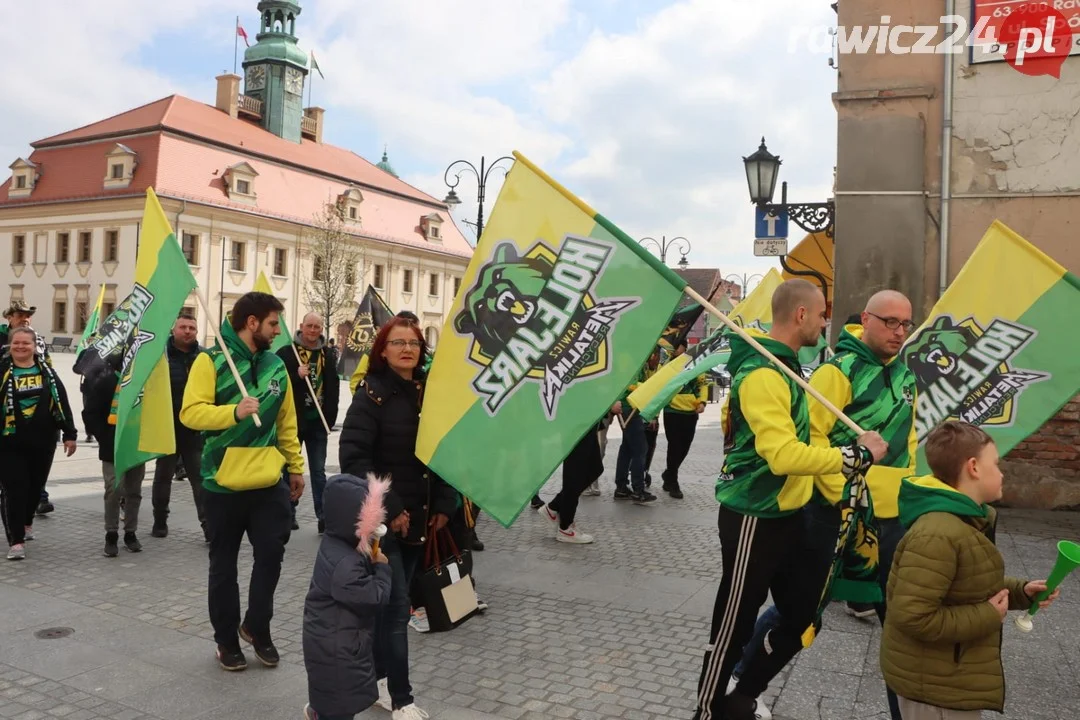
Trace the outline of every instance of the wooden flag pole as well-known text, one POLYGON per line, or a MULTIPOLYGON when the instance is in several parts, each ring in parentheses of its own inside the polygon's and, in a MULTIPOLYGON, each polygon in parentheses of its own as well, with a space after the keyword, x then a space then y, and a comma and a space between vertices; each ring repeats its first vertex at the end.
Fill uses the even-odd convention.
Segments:
POLYGON ((708 311, 757 351, 769 360, 780 370, 787 375, 805 391, 833 414, 857 435, 861 435, 866 432, 838 408, 796 373, 778 359, 751 336, 689 286, 683 290, 686 294, 699 303, 708 311))
MULTIPOLYGON (((217 327, 218 343, 240 391, 243 398, 250 397, 241 377, 235 365, 232 357, 224 341, 220 336, 220 329, 221 323, 219 317, 219 322, 211 327, 217 327)), ((196 286, 195 293, 198 301, 208 319, 213 319, 201 289, 196 286)), ((261 420, 257 412, 251 416, 256 427, 262 428, 261 420)))
MULTIPOLYGON (((331 431, 314 390, 309 377, 305 376, 304 379, 308 390, 312 398, 326 432, 329 435, 331 431)), ((290 346, 297 361, 298 367, 303 364, 298 353, 295 343, 290 340, 290 346)))

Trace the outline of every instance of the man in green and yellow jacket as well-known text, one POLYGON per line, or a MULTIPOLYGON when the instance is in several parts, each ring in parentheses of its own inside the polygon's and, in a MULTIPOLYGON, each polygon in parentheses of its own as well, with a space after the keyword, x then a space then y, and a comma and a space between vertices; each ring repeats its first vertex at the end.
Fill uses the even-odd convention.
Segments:
MULTIPOLYGON (((889 442, 886 454, 865 473, 878 526, 879 580, 883 596, 894 551, 904 532, 897 517, 897 499, 902 478, 914 474, 918 441, 915 426, 916 377, 897 356, 913 327, 911 303, 902 293, 886 289, 870 297, 857 323, 848 323, 841 332, 834 356, 815 370, 809 384, 864 429, 876 431, 889 442)), ((839 505, 847 478, 840 473, 814 476, 814 499, 805 509, 807 537, 802 549, 806 572, 818 578, 816 588, 806 598, 807 604, 818 605, 834 555, 840 523, 839 505)), ((809 398, 811 444, 820 447, 844 447, 855 440, 854 433, 822 404, 809 398)), ((764 653, 765 636, 780 624, 780 613, 774 605, 758 619, 754 634, 734 675, 744 676, 752 658, 764 653)), ((772 652, 763 680, 766 684, 799 650, 796 646, 789 654, 772 652)), ((854 614, 875 613, 884 621, 884 605, 849 605, 854 614)), ((888 698, 893 720, 901 720, 896 697, 890 690, 888 698)), ((741 686, 747 692, 755 692, 755 687, 741 686)))
MULTIPOLYGON (((707 374, 703 373, 686 384, 663 411, 664 432, 668 443, 665 469, 662 474, 663 488, 674 500, 683 498, 678 478, 679 468, 686 457, 694 439, 699 416, 705 410, 708 400, 709 383, 707 374)), ((677 347, 673 357, 678 357, 687 350, 685 343, 681 343, 677 347)))
MULTIPOLYGON (((812 496, 813 476, 841 472, 849 477, 864 472, 887 451, 883 439, 871 431, 842 448, 811 447, 809 410, 803 389, 738 335, 731 337, 731 353, 727 368, 732 377, 731 394, 725 410, 726 458, 716 485, 723 572, 715 603, 709 645, 704 657, 694 720, 754 720, 756 696, 738 690, 725 697, 725 688, 744 645, 751 637, 758 612, 771 591, 783 618, 776 643, 801 645, 801 634, 810 623, 803 608, 810 581, 799 564, 798 549, 804 539, 803 508, 812 496)), ((795 279, 779 284, 772 298, 772 324, 768 334, 746 331, 796 375, 801 372, 797 352, 803 347, 816 345, 826 323, 826 302, 820 290, 806 281, 795 279)))
POLYGON ((285 544, 290 536, 291 501, 300 498, 304 488, 304 464, 297 435, 297 419, 288 372, 284 362, 269 349, 280 330, 279 313, 284 309, 277 297, 254 291, 237 299, 229 322, 222 323, 220 341, 228 350, 249 396, 244 397, 220 347, 202 354, 192 363, 179 420, 188 428, 205 433, 201 466, 204 510, 210 542, 208 601, 220 665, 227 671, 243 670, 247 665, 237 637, 252 645, 257 658, 269 668, 278 665, 278 654, 269 635, 274 593, 279 579, 285 544), (241 623, 237 578, 237 558, 245 532, 254 549, 247 615, 241 623), (288 465, 288 485, 282 477, 282 468, 288 465), (253 422, 257 413, 262 427, 253 422))

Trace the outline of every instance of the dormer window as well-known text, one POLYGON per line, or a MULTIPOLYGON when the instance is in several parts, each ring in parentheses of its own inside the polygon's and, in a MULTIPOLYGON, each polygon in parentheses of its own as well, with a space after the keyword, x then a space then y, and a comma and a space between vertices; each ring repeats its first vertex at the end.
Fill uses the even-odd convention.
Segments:
POLYGON ((226 192, 230 199, 236 202, 255 205, 257 198, 253 185, 258 175, 257 171, 247 162, 241 162, 227 168, 224 177, 226 192))
POLYGON ((432 213, 422 217, 420 227, 425 238, 430 241, 441 242, 441 225, 443 221, 442 217, 436 213, 432 213))
POLYGON ((137 165, 137 154, 130 148, 122 144, 116 143, 106 155, 106 172, 104 180, 104 188, 109 189, 125 188, 130 185, 137 165))
POLYGON ((12 171, 12 178, 8 193, 9 198, 29 197, 41 175, 41 168, 33 162, 20 158, 9 166, 12 171))
POLYGON ((339 211, 342 218, 351 223, 357 223, 361 222, 360 206, 364 199, 360 191, 354 187, 349 187, 337 199, 339 211))

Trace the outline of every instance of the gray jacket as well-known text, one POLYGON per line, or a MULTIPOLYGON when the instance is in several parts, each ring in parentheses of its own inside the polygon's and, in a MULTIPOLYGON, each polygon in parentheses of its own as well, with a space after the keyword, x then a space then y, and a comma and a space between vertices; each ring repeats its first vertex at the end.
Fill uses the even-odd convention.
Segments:
POLYGON ((391 584, 391 572, 388 564, 375 564, 357 551, 356 525, 360 508, 367 494, 367 481, 352 475, 340 474, 329 478, 324 491, 325 531, 316 558, 310 587, 305 602, 303 626, 303 650, 308 679, 309 704, 324 715, 355 715, 372 706, 378 697, 373 657, 373 647, 376 613, 389 599, 391 584))

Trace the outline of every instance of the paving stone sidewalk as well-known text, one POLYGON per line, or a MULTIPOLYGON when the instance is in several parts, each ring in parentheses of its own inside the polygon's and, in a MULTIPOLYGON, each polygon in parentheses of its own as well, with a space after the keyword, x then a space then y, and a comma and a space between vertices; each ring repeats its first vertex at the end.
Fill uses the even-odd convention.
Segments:
MULTIPOLYGON (((663 497, 654 506, 640 507, 612 500, 612 472, 620 441, 615 428, 608 447, 602 497, 582 499, 578 522, 598 539, 591 547, 558 545, 538 515, 526 511, 509 530, 482 516, 479 531, 488 548, 475 556, 478 590, 491 609, 450 633, 421 635, 409 630, 412 676, 418 703, 439 720, 574 718, 578 720, 690 718, 720 567, 712 483, 721 463, 717 406, 710 406, 684 469, 684 501, 663 497)), ((56 498, 57 512, 36 522, 38 538, 29 544, 27 561, 0 565, 0 718, 84 720, 299 719, 306 697, 300 633, 303 603, 318 542, 309 497, 300 505, 301 528, 288 543, 272 629, 283 660, 274 671, 252 664, 245 673, 225 674, 215 664, 205 596, 207 558, 186 484, 175 484, 170 536, 163 540, 149 538, 150 485, 144 486, 143 553, 104 559, 100 475, 94 447, 83 447, 74 458, 60 462, 50 487, 56 498), (53 628, 71 629, 64 637, 50 637, 53 628)), ((879 632, 876 623, 851 618, 836 604, 826 613, 825 631, 764 696, 779 720, 887 720, 884 687, 877 665, 879 632)), ((1023 636, 1008 622, 1003 647, 1008 683, 1007 720, 1056 720, 1080 716, 1080 578, 1068 578, 1059 605, 1035 618, 1035 632, 1023 636)), ((1056 539, 1080 537, 1080 514, 1005 510, 998 537, 1010 574, 1044 577, 1050 569, 1056 539)), ((653 465, 658 478, 666 447, 662 434, 653 465)), ((241 553, 241 587, 245 588, 251 553, 241 553)), ((388 713, 371 709, 360 718, 390 718, 388 713)), ((335 433, 330 444, 331 472, 337 455, 335 433)), ((557 480, 543 492, 549 499, 557 489, 557 480)))

